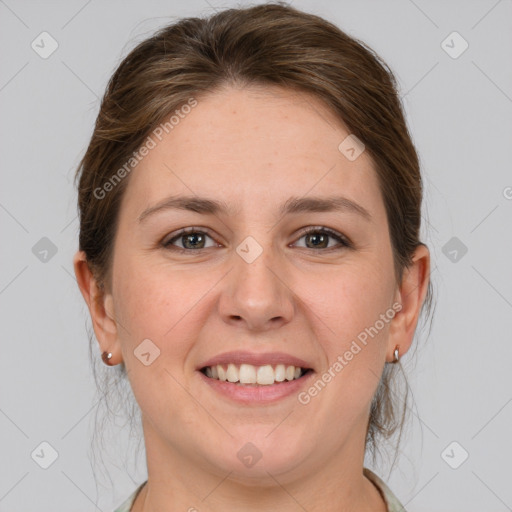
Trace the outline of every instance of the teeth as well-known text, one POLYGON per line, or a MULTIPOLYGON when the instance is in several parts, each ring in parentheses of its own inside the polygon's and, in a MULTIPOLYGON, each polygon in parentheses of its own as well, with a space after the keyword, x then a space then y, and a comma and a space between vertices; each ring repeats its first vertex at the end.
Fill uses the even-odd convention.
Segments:
POLYGON ((284 364, 280 364, 276 366, 275 371, 275 381, 280 382, 284 381, 286 377, 286 370, 284 364))
POLYGON ((238 381, 239 379, 239 372, 235 365, 233 364, 228 364, 226 375, 227 379, 227 381, 234 383, 238 381))
MULTIPOLYGON (((274 384, 275 380, 275 375, 274 370, 271 365, 265 365, 259 367, 257 373, 257 383, 261 385, 269 385, 274 384)), ((245 383, 242 380, 241 383, 245 383)))
MULTIPOLYGON (((241 364, 239 374, 239 379, 240 383, 246 384, 250 384, 257 383, 257 374, 256 369, 254 366, 246 364, 241 364)), ((259 370, 258 373, 259 375, 259 370)))
POLYGON ((274 369, 271 365, 255 366, 248 364, 242 364, 239 366, 231 363, 226 366, 218 365, 206 368, 206 375, 211 378, 232 383, 267 385, 271 385, 277 382, 289 381, 297 379, 301 376, 302 372, 301 368, 290 365, 278 364, 274 369))
POLYGON ((227 380, 225 371, 221 365, 218 365, 216 366, 218 374, 218 379, 222 381, 226 381, 227 380))

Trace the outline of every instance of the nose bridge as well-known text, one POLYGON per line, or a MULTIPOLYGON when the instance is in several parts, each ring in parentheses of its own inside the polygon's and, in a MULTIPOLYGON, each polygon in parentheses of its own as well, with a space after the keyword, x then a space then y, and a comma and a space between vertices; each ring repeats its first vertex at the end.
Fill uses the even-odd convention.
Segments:
POLYGON ((290 321, 294 310, 292 293, 286 285, 286 269, 284 260, 273 245, 271 233, 267 233, 268 236, 260 236, 261 243, 251 236, 246 237, 236 248, 232 254, 233 270, 228 274, 229 284, 223 292, 220 303, 220 312, 226 322, 244 322, 249 329, 265 329, 290 321))

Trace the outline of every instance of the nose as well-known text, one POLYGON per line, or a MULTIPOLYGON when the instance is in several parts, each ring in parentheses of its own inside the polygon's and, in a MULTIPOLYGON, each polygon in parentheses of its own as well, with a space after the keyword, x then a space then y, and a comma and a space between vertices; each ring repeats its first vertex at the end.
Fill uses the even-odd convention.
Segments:
POLYGON ((284 266, 279 264, 279 258, 271 255, 271 249, 265 248, 257 259, 249 263, 235 252, 233 254, 233 260, 234 268, 229 272, 224 281, 219 300, 219 312, 224 322, 237 326, 243 326, 250 331, 264 331, 280 327, 292 320, 295 309, 292 289, 288 288, 286 272, 284 266))

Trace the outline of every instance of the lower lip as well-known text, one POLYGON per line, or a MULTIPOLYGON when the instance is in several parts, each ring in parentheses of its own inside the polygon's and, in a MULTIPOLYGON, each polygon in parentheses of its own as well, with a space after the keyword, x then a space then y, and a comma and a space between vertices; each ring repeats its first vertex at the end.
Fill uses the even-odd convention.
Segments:
POLYGON ((270 385, 261 385, 257 386, 249 385, 241 385, 207 377, 200 371, 197 372, 206 384, 208 384, 216 392, 233 400, 243 404, 248 404, 252 403, 263 404, 271 403, 297 394, 303 388, 307 385, 314 372, 310 371, 301 378, 270 385))

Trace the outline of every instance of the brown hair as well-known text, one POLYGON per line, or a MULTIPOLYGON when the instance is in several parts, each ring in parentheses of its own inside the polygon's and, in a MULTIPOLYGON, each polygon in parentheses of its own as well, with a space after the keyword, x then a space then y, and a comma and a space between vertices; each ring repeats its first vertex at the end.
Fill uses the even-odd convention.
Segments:
MULTIPOLYGON (((410 265, 413 252, 421 244, 419 237, 421 218, 422 188, 419 160, 406 125, 393 73, 374 51, 322 18, 302 12, 283 3, 271 3, 248 8, 225 10, 205 19, 186 18, 163 28, 137 46, 121 63, 109 81, 90 143, 77 171, 80 224, 79 248, 85 252, 88 263, 100 285, 109 289, 113 247, 120 204, 129 179, 129 175, 118 181, 104 195, 105 186, 137 151, 151 132, 169 115, 190 101, 224 86, 273 85, 308 93, 323 101, 351 133, 362 141, 374 162, 387 214, 397 282, 401 281, 403 269, 410 265)), ((391 386, 400 365, 386 364, 371 407, 366 448, 376 448, 376 434, 389 439, 399 426, 401 435, 407 407, 407 393, 401 403, 394 398, 391 386)), ((423 307, 431 308, 432 289, 430 281, 423 307)), ((125 365, 119 365, 121 375, 125 365)))

